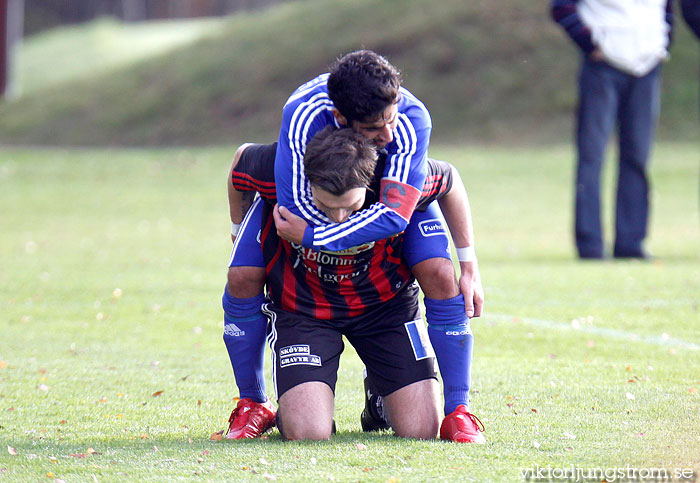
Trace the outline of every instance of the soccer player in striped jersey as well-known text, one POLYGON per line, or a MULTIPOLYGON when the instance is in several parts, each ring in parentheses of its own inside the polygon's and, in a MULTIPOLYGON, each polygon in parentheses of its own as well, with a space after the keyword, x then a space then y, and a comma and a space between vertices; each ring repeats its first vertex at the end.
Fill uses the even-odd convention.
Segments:
MULTIPOLYGON (((447 217, 454 211, 450 206, 459 206, 469 212, 465 190, 458 172, 448 163, 428 159, 428 172, 417 209, 428 213, 414 216, 406 233, 407 242, 395 237, 341 252, 347 254, 354 251, 363 254, 350 262, 336 253, 318 252, 292 244, 305 262, 294 267, 306 274, 301 283, 294 282, 289 271, 286 279, 281 275, 272 278, 269 288, 275 302, 284 309, 302 313, 309 318, 336 319, 364 313, 391 299, 402 291, 410 277, 409 268, 431 257, 447 256, 448 242, 441 224, 440 216, 430 204, 434 200, 439 199, 447 217), (396 253, 403 252, 404 262, 395 255, 383 260, 384 249, 396 253), (345 286, 344 292, 338 290, 339 286, 345 286)), ((275 145, 268 145, 244 145, 238 151, 232 167, 229 185, 232 213, 248 212, 249 203, 244 195, 256 191, 271 204, 277 202, 273 170, 275 145)), ((310 179, 314 196, 314 203, 336 222, 342 222, 354 212, 376 201, 385 156, 377 165, 372 182, 359 203, 353 202, 354 198, 337 200, 338 189, 327 189, 332 193, 326 193, 317 186, 335 186, 331 180, 338 177, 338 167, 330 166, 326 160, 313 155, 305 160, 305 171, 309 163, 314 174, 310 179)), ((476 417, 468 413, 465 407, 442 424, 441 437, 448 440, 449 431, 458 421, 462 434, 462 441, 483 442, 483 436, 476 417)), ((383 419, 382 399, 367 378, 364 385, 373 395, 367 399, 361 419, 363 430, 383 429, 390 426, 383 419)), ((256 261, 248 257, 248 263, 263 266, 258 236, 238 237, 233 252, 254 253, 260 258, 256 261)), ((273 409, 258 405, 257 410, 244 413, 247 421, 254 420, 247 425, 248 435, 253 434, 249 427, 267 427, 255 421, 262 419, 263 411, 272 422, 273 409)), ((469 325, 461 326, 461 338, 471 348, 471 333, 469 325)), ((467 386, 470 380, 471 350, 465 366, 467 386)), ((250 213, 245 223, 260 226, 260 221, 252 221, 250 213)), ((231 354, 234 367, 241 354, 231 354)), ((268 265, 268 274, 274 266, 280 271, 281 264, 268 265)), ((288 245, 287 255, 294 251, 288 245)), ((471 225, 470 215, 467 222, 471 225)))
MULTIPOLYGON (((301 215, 309 224, 287 223, 277 229, 286 237, 301 246, 315 250, 337 251, 387 238, 405 229, 418 199, 425 179, 426 154, 431 125, 427 110, 411 93, 401 87, 398 71, 382 57, 370 51, 358 51, 342 57, 330 71, 297 89, 285 105, 275 167, 277 193, 284 219, 293 220, 293 214, 301 215), (326 125, 349 126, 387 151, 387 160, 380 187, 378 202, 341 223, 335 223, 313 204, 310 184, 303 174, 303 156, 307 141, 326 125)), ((470 316, 480 316, 483 297, 468 223, 456 222, 452 235, 460 255, 461 277, 457 280, 451 260, 447 257, 433 257, 415 265, 412 270, 423 288, 430 338, 437 353, 445 388, 445 439, 464 441, 461 421, 470 421, 468 406, 468 374, 471 357, 471 333, 466 343, 457 327, 466 327, 470 316)), ((252 359, 233 357, 240 353, 253 353, 264 334, 265 319, 257 309, 264 300, 260 288, 264 282, 264 273, 236 253, 235 248, 223 301, 227 324, 248 325, 248 330, 236 330, 224 336, 234 367, 244 410, 268 404, 258 356, 252 359), (256 333, 247 347, 238 335, 256 333)), ((245 418, 235 421, 242 411, 232 415, 230 435, 252 434, 244 429, 245 418)), ((243 213, 232 213, 232 221, 239 224, 243 213)))
MULTIPOLYGON (((436 209, 428 203, 450 189, 452 168, 448 163, 431 161, 431 175, 423 192, 421 207, 414 214, 406 233, 339 252, 314 251, 281 239, 276 233, 268 204, 260 237, 267 266, 268 288, 272 301, 267 311, 272 319, 270 340, 275 362, 274 377, 280 408, 278 421, 283 435, 291 439, 324 439, 330 436, 332 425, 332 406, 338 359, 342 350, 341 335, 346 335, 366 365, 368 386, 383 397, 387 415, 396 434, 404 437, 431 438, 435 436, 438 421, 435 400, 434 362, 417 306, 417 291, 408 267, 427 258, 445 254, 448 243, 436 209)), ((333 220, 341 223, 354 212, 375 202, 378 183, 371 183, 376 155, 370 141, 348 129, 325 129, 310 142, 304 168, 312 185, 314 204, 333 220)), ((234 171, 234 184, 246 190, 254 186, 271 186, 270 169, 274 159, 269 146, 250 146, 234 171)), ((247 252, 260 254, 259 240, 249 236, 237 241, 247 252)), ((247 224, 262 210, 259 199, 248 214, 247 224)), ((274 201, 270 190, 264 190, 269 201, 274 201)))

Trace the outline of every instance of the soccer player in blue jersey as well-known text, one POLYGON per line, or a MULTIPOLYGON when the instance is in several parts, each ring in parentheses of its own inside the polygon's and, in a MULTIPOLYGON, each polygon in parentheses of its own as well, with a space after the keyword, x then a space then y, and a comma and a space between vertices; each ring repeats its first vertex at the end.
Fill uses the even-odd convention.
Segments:
MULTIPOLYGON (((431 125, 427 110, 411 93, 401 87, 398 71, 382 57, 370 51, 358 51, 342 57, 330 71, 297 89, 285 105, 275 167, 277 193, 284 219, 293 220, 292 214, 301 215, 306 221, 300 232, 298 223, 287 223, 277 227, 281 234, 292 241, 315 250, 339 251, 392 236, 405 229, 420 195, 426 173, 426 155, 431 125), (335 223, 313 204, 310 185, 302 170, 304 148, 315 133, 327 125, 348 126, 387 150, 387 161, 379 192, 379 201, 341 223, 335 223)), ((469 236, 458 229, 452 232, 460 258, 461 276, 457 282, 451 260, 447 256, 426 259, 412 268, 423 289, 430 337, 437 354, 445 389, 445 418, 441 430, 441 438, 458 441, 472 441, 465 433, 474 433, 475 425, 468 410, 468 374, 471 361, 472 340, 470 333, 466 341, 458 327, 466 327, 469 316, 480 316, 482 299, 478 270, 469 236)), ((259 410, 269 418, 273 409, 265 394, 261 360, 266 320, 258 309, 263 300, 264 271, 246 261, 244 256, 236 255, 235 248, 223 301, 226 318, 225 339, 241 394, 239 405, 230 418, 229 437, 254 437, 259 429, 247 430, 247 415, 259 410), (252 359, 237 354, 257 354, 252 359)), ((240 213, 231 220, 240 221, 240 213)))
MULTIPOLYGON (((376 304, 387 302, 404 289, 410 274, 408 269, 425 260, 437 256, 446 256, 448 243, 440 218, 434 207, 430 207, 427 214, 414 214, 406 234, 406 242, 395 237, 340 252, 346 255, 357 252, 364 253, 365 262, 349 261, 338 257, 338 252, 318 252, 295 245, 305 262, 301 282, 279 276, 271 277, 270 292, 278 295, 275 302, 285 310, 295 312, 299 311, 314 319, 337 319, 363 313, 376 308, 376 304), (389 257, 389 264, 380 255, 390 248, 394 253, 403 252, 403 261, 397 256, 389 257), (375 263, 366 263, 368 256, 375 263), (397 268, 405 261, 407 267, 397 268), (323 271, 318 269, 324 263, 323 271)), ((244 198, 247 193, 258 192, 269 203, 276 203, 274 164, 275 144, 269 145, 244 145, 237 152, 229 179, 230 203, 233 214, 247 212, 250 201, 244 198)), ((377 171, 368 189, 349 190, 345 195, 340 188, 324 190, 318 186, 333 186, 340 170, 326 160, 312 155, 318 148, 305 157, 305 171, 311 163, 314 174, 310 179, 315 205, 336 222, 343 222, 354 212, 376 201, 384 160, 377 164, 377 171), (359 190, 363 197, 355 195, 359 190)), ((450 164, 428 159, 429 170, 416 211, 424 212, 432 201, 438 199, 448 220, 461 208, 467 211, 466 222, 471 226, 467 197, 460 176, 450 164)), ((376 387, 366 378, 364 387, 375 395, 368 399, 360 421, 364 430, 383 429, 390 427, 383 417, 384 408, 376 387)), ((251 437, 274 424, 274 407, 261 404, 241 414, 240 418, 246 420, 245 433, 238 433, 243 437, 251 437)), ((241 235, 236 237, 234 250, 248 254, 248 263, 264 267, 265 263, 261 256, 260 237, 265 238, 264 231, 243 230, 241 235)), ((466 415, 477 428, 468 436, 470 441, 483 442, 481 428, 476 417, 466 415)), ((260 226, 260 220, 254 219, 253 210, 246 217, 244 225, 260 226)), ((471 339, 469 327, 465 325, 462 329, 464 339, 471 339)), ((465 215, 455 217, 461 222, 465 215)))

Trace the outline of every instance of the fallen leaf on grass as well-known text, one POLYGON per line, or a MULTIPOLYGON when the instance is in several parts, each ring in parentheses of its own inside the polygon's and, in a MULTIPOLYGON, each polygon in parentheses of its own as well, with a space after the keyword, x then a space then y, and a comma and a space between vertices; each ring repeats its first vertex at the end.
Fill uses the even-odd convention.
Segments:
POLYGON ((37 386, 38 391, 39 390, 46 391, 50 390, 48 386, 44 384, 41 384, 37 386))
POLYGON ((222 440, 223 438, 223 434, 224 430, 222 430, 211 434, 210 439, 210 440, 217 441, 222 440))
POLYGON ((267 479, 268 480, 277 480, 277 477, 273 475, 271 475, 266 472, 263 474, 263 478, 267 479))
POLYGON ((87 450, 87 453, 91 455, 99 455, 103 453, 98 452, 91 447, 90 446, 87 450))
POLYGON ((632 393, 628 392, 626 394, 626 398, 630 400, 635 400, 635 396, 632 393))
POLYGON ((697 394, 698 393, 698 389, 693 387, 689 389, 689 393, 693 394, 697 394))
POLYGON ((13 456, 19 455, 16 449, 8 445, 7 448, 9 454, 13 456))
POLYGON ((70 453, 69 456, 75 458, 84 458, 88 457, 88 454, 86 453, 70 453))
POLYGON ((3 369, 7 367, 7 362, 4 360, 0 360, 0 368, 3 369))
POLYGON ((266 458, 261 457, 259 460, 260 463, 264 465, 270 465, 270 463, 266 460, 264 459, 266 458))
POLYGON ((361 451, 367 450, 368 448, 365 444, 361 443, 357 443, 356 446, 357 449, 361 451))
POLYGON ((210 453, 210 451, 209 450, 205 450, 200 453, 200 454, 204 456, 208 456, 210 453))
POLYGON ((162 390, 160 390, 155 392, 151 395, 154 397, 157 397, 163 394, 164 391, 162 390))

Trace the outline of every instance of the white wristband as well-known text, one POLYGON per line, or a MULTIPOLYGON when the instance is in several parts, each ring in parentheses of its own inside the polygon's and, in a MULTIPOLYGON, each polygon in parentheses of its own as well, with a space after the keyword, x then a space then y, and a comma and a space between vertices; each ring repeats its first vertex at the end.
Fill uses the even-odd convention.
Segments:
POLYGON ((474 246, 468 246, 461 248, 456 248, 457 255, 460 262, 467 262, 476 261, 476 254, 474 246))
POLYGON ((231 224, 231 235, 235 236, 239 233, 241 225, 233 222, 231 224))

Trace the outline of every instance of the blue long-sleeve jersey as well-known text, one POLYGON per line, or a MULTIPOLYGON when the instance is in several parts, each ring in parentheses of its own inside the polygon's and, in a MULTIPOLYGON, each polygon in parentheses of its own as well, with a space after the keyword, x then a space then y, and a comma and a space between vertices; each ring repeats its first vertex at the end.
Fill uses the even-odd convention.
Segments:
POLYGON ((327 84, 328 74, 323 74, 301 86, 290 96, 284 107, 275 164, 275 174, 278 203, 306 220, 309 224, 304 235, 303 246, 317 250, 338 251, 392 236, 405 230, 425 181, 427 152, 432 125, 428 111, 422 103, 406 89, 401 88, 398 106, 398 122, 392 142, 386 146, 387 160, 381 187, 380 201, 353 215, 344 223, 334 223, 314 206, 309 182, 304 174, 303 159, 307 143, 319 131, 329 124, 339 126, 332 112, 334 107, 328 95, 327 84))

